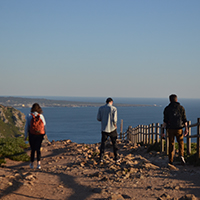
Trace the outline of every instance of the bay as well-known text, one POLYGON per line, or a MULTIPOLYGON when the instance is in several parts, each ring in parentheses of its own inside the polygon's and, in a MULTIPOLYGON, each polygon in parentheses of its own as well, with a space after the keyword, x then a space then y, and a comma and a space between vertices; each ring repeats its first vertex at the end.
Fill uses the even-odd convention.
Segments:
MULTIPOLYGON (((74 142, 81 143, 95 143, 100 142, 101 138, 100 122, 96 120, 98 109, 98 107, 57 107, 44 107, 43 110, 44 114, 47 124, 46 128, 48 137, 50 141, 55 140, 64 140, 69 139, 74 142)), ((141 104, 151 105, 153 106, 123 107, 117 107, 118 111, 118 134, 120 130, 120 123, 123 118, 123 133, 127 130, 128 126, 134 127, 140 124, 147 125, 154 123, 162 123, 163 117, 163 111, 165 107, 169 103, 167 97, 166 99, 142 98, 114 98, 114 103, 141 104)), ((187 118, 189 120, 193 122, 191 123, 196 123, 198 117, 200 117, 200 99, 180 99, 180 103, 185 107, 187 118)), ((75 98, 76 101, 95 102, 102 102, 102 105, 104 105, 104 98, 75 98)), ((59 97, 51 97, 51 99, 56 98, 54 99, 75 100, 71 97, 59 97)), ((27 114, 30 112, 30 108, 17 108, 25 114, 27 114)), ((195 126, 192 130, 192 134, 196 134, 196 129, 195 126)), ((195 139, 192 140, 195 142, 195 139)))

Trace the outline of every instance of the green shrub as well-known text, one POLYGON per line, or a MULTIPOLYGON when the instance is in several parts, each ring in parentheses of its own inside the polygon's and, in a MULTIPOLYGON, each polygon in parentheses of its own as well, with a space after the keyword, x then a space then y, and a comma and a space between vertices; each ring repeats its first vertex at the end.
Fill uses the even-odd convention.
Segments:
POLYGON ((24 150, 25 149, 29 146, 24 142, 23 138, 18 137, 16 138, 8 137, 6 138, 0 138, 0 166, 3 163, 5 163, 5 158, 9 158, 13 160, 20 161, 29 161, 30 159, 29 157, 24 150))
POLYGON ((148 150, 147 148, 147 152, 153 151, 160 152, 161 146, 161 142, 157 143, 156 142, 153 144, 149 145, 148 150))
MULTIPOLYGON (((187 163, 190 164, 197 166, 200 166, 200 159, 197 159, 197 144, 195 143, 191 143, 191 154, 189 155, 187 155, 187 145, 188 144, 184 143, 184 157, 187 163)), ((159 142, 160 143, 155 143, 148 146, 147 152, 154 151, 155 151, 159 152, 161 147, 161 143, 159 142)), ((180 161, 179 157, 175 157, 174 160, 175 161, 180 161)), ((177 151, 178 147, 178 143, 175 143, 175 148, 177 151)))
POLYGON ((197 153, 193 154, 192 154, 186 157, 186 162, 195 166, 200 166, 200 159, 197 158, 197 153))
POLYGON ((12 137, 19 136, 23 133, 20 133, 18 128, 12 124, 10 123, 4 123, 0 118, 0 132, 2 136, 7 138, 8 137, 12 137))

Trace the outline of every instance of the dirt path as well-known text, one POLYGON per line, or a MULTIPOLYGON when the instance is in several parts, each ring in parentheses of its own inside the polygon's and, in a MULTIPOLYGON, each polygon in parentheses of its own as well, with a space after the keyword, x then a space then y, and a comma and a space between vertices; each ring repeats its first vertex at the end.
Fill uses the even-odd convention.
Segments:
POLYGON ((108 144, 106 151, 107 152, 104 164, 99 164, 97 155, 99 144, 93 144, 89 145, 72 143, 71 140, 61 141, 43 144, 42 151, 42 170, 29 169, 29 163, 18 162, 9 160, 3 168, 0 168, 0 198, 3 200, 38 200, 42 199, 51 200, 99 200, 114 199, 112 200, 135 199, 141 200, 146 199, 200 199, 200 167, 195 167, 187 165, 185 166, 178 165, 172 166, 167 166, 167 158, 155 152, 147 153, 145 147, 134 147, 131 145, 119 142, 119 152, 121 156, 121 161, 116 164, 113 160, 112 148, 111 150, 108 144), (188 198, 184 197, 186 194, 188 198))

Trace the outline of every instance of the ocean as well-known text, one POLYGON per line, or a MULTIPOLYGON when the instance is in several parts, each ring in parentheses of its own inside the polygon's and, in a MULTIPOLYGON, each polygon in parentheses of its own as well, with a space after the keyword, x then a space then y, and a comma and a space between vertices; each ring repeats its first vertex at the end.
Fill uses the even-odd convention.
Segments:
MULTIPOLYGON (((50 141, 55 140, 64 140, 69 139, 73 142, 80 143, 97 143, 101 141, 101 129, 100 122, 97 121, 96 116, 97 118, 98 107, 45 107, 41 109, 43 109, 43 113, 47 123, 46 128, 47 134, 50 141)), ((164 99, 160 98, 114 98, 114 103, 133 104, 140 104, 153 105, 151 106, 125 107, 117 107, 118 113, 118 134, 120 131, 120 123, 123 119, 123 133, 127 130, 128 126, 136 127, 136 126, 141 124, 146 125, 153 123, 158 123, 162 124, 163 116, 163 111, 165 107, 169 104, 168 98, 164 99)), ((179 101, 184 107, 186 111, 187 119, 192 122, 192 124, 196 123, 198 116, 200 119, 200 99, 179 99, 179 101)), ((94 98, 72 97, 41 97, 46 98, 61 100, 65 100, 85 102, 92 102, 105 104, 105 98, 94 98)), ((26 115, 30 112, 30 108, 16 108, 26 115)), ((192 130, 192 134, 196 134, 196 129, 195 126, 192 130)), ((191 142, 196 142, 194 138, 191 142)))

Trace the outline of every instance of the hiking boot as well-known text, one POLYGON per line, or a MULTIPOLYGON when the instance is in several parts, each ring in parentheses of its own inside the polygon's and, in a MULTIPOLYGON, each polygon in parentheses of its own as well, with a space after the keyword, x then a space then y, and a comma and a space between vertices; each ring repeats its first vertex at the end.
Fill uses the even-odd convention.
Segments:
POLYGON ((183 165, 187 164, 186 163, 185 160, 183 156, 180 157, 181 163, 183 165))

